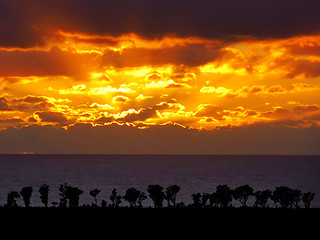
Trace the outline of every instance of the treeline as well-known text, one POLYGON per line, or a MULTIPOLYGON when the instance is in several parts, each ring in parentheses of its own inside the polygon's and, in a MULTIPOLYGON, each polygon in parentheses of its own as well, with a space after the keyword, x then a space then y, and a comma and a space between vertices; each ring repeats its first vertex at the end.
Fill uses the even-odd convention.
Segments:
MULTIPOLYGON (((311 203, 315 196, 315 193, 309 192, 303 192, 297 189, 292 189, 286 186, 281 186, 272 191, 268 189, 264 190, 255 191, 252 187, 247 184, 232 189, 227 185, 218 185, 215 192, 211 193, 195 193, 191 195, 192 201, 189 205, 182 202, 176 202, 177 196, 181 188, 177 185, 168 186, 165 190, 161 185, 149 185, 147 188, 147 194, 134 188, 127 189, 124 196, 120 196, 115 188, 112 191, 108 201, 103 199, 99 204, 97 198, 102 190, 94 189, 89 192, 92 197, 92 203, 79 206, 80 198, 84 191, 76 187, 66 184, 60 184, 59 190, 60 202, 53 202, 49 205, 49 199, 50 187, 46 184, 40 186, 38 190, 43 207, 55 207, 63 208, 90 207, 113 208, 127 207, 134 208, 143 208, 143 203, 148 197, 153 201, 153 206, 148 206, 155 208, 233 208, 232 202, 237 201, 240 205, 240 207, 269 208, 269 202, 272 200, 276 208, 311 208, 311 203), (253 204, 249 206, 247 203, 251 197, 253 204), (123 203, 128 203, 124 207, 123 203)), ((2 207, 12 208, 10 207, 24 207, 17 204, 17 199, 21 197, 26 208, 32 207, 30 203, 32 198, 33 188, 29 186, 22 188, 20 192, 16 191, 9 191, 6 204, 2 207)))

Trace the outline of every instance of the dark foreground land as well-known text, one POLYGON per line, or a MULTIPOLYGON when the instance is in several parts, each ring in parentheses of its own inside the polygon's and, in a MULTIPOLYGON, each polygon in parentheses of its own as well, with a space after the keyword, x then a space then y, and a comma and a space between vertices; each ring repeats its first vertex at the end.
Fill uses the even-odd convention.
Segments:
POLYGON ((1 230, 7 231, 17 237, 20 235, 24 238, 37 235, 44 239, 50 238, 55 239, 93 239, 101 237, 127 239, 185 239, 248 239, 310 239, 317 235, 320 224, 320 208, 300 209, 264 208, 203 208, 199 209, 191 208, 163 208, 159 209, 151 208, 49 208, 40 207, 24 208, 8 208, 0 207, 1 230))
POLYGON ((68 223, 79 222, 82 220, 90 219, 90 221, 103 222, 117 222, 120 224, 126 222, 150 221, 149 222, 161 220, 167 224, 180 222, 191 223, 195 221, 206 224, 217 222, 224 223, 238 222, 238 224, 243 224, 247 221, 252 222, 266 222, 282 224, 286 223, 299 224, 315 223, 320 226, 320 208, 311 208, 307 209, 303 208, 296 209, 290 208, 286 209, 280 208, 256 208, 248 207, 244 208, 240 207, 224 208, 165 208, 158 209, 154 208, 131 208, 127 207, 115 208, 56 208, 34 207, 26 208, 22 207, 14 208, 10 208, 0 207, 0 217, 9 221, 14 221, 18 219, 23 219, 27 220, 29 218, 35 220, 44 221, 54 219, 62 223, 68 223))

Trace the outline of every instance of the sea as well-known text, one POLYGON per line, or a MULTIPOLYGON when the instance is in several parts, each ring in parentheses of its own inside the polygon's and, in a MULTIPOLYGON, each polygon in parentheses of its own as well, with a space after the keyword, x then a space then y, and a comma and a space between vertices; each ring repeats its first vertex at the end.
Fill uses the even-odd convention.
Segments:
MULTIPOLYGON (((31 186, 33 190, 31 200, 31 206, 43 206, 40 199, 39 187, 44 184, 49 185, 49 206, 54 202, 59 202, 59 185, 66 183, 71 186, 77 187, 84 192, 80 196, 80 205, 91 205, 95 199, 89 194, 92 189, 99 189, 101 193, 97 195, 98 205, 104 200, 109 204, 112 190, 116 189, 118 195, 123 196, 128 188, 135 188, 148 196, 147 186, 157 184, 163 187, 164 190, 171 185, 180 185, 180 190, 177 195, 177 202, 182 202, 186 205, 192 202, 192 193, 214 193, 218 185, 228 185, 231 189, 247 184, 252 187, 255 191, 269 189, 273 191, 276 187, 285 186, 305 192, 314 192, 315 196, 310 207, 320 208, 320 156, 300 155, 289 156, 285 155, 30 155, 0 155, 0 206, 6 204, 7 196, 10 191, 20 192, 23 187, 31 186)), ((149 197, 142 204, 146 207, 154 205, 149 197)), ((17 201, 19 206, 24 206, 23 201, 20 197, 17 201)), ((251 197, 248 202, 249 206, 253 204, 255 198, 251 197)), ((239 206, 238 202, 233 199, 232 206, 239 206)), ((127 202, 123 199, 120 206, 127 206, 127 202)), ((277 207, 270 199, 269 207, 277 207)))

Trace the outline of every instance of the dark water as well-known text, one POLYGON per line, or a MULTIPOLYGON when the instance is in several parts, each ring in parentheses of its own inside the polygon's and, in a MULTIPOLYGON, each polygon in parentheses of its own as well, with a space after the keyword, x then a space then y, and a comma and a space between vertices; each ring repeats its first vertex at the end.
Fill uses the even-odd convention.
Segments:
MULTIPOLYGON (((289 187, 298 189, 304 192, 311 191, 317 193, 310 207, 320 207, 320 156, 244 156, 186 155, 0 155, 0 206, 5 205, 8 191, 20 191, 22 187, 32 186, 34 190, 31 200, 31 206, 41 206, 38 190, 42 184, 50 185, 49 202, 59 201, 59 184, 64 183, 78 187, 84 191, 80 198, 80 204, 91 204, 93 199, 89 194, 90 190, 97 188, 101 190, 98 199, 99 203, 103 199, 110 203, 109 197, 113 188, 117 188, 119 194, 123 196, 126 189, 133 187, 147 194, 147 185, 152 184, 159 184, 165 188, 174 184, 180 185, 181 189, 177 196, 177 201, 192 202, 191 193, 214 193, 218 184, 226 184, 233 188, 243 185, 248 184, 256 190, 268 189, 273 190, 278 186, 284 185, 289 187)), ((144 203, 145 207, 151 205, 149 198, 144 203)), ((23 205, 22 199, 18 199, 18 204, 23 205)))

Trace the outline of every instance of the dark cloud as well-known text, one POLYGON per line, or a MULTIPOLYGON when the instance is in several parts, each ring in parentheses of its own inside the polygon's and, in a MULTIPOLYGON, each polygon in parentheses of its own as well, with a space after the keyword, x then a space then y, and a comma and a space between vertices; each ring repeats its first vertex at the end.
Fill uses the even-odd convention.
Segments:
POLYGON ((56 106, 52 103, 48 102, 48 100, 47 98, 42 96, 37 96, 30 95, 20 98, 15 98, 11 100, 12 106, 12 107, 14 110, 23 111, 42 111, 56 106))
POLYGON ((0 123, 14 123, 12 124, 20 123, 24 122, 24 120, 20 118, 8 118, 6 119, 0 119, 0 123))
POLYGON ((35 114, 39 116, 42 122, 59 123, 65 123, 67 122, 67 118, 65 117, 63 113, 57 112, 52 112, 46 111, 44 112, 36 112, 35 114))
POLYGON ((8 102, 5 97, 1 97, 0 100, 0 111, 8 111, 13 109, 8 105, 8 102))
POLYGON ((12 102, 18 102, 33 103, 37 103, 42 102, 47 100, 47 98, 40 96, 35 96, 30 95, 20 98, 13 99, 12 102))
POLYGON ((296 114, 300 114, 298 115, 308 113, 313 113, 317 112, 320 113, 320 107, 317 105, 304 105, 300 106, 296 106, 294 109, 294 113, 296 114))
POLYGON ((55 76, 59 75, 70 76, 81 76, 92 69, 94 65, 93 60, 90 54, 81 54, 71 53, 63 51, 58 48, 53 48, 49 51, 35 51, 37 50, 22 52, 24 51, 0 51, 0 75, 5 77, 10 76, 18 76, 22 77, 29 76, 55 76))
POLYGON ((160 126, 153 126, 147 129, 142 130, 128 126, 119 126, 115 123, 108 126, 92 127, 91 124, 78 124, 66 130, 48 126, 43 127, 35 125, 19 129, 10 128, 0 131, 0 153, 15 153, 22 149, 28 149, 36 153, 55 153, 68 154, 72 153, 85 154, 320 154, 319 144, 320 142, 320 128, 315 126, 308 128, 299 129, 280 126, 273 127, 267 124, 263 124, 246 127, 239 127, 222 129, 214 131, 202 131, 187 129, 177 126, 172 125, 160 126))
POLYGON ((53 1, 47 0, 30 0, 26 1, 16 0, 2 0, 0 6, 0 45, 5 46, 13 46, 28 47, 36 45, 42 45, 44 40, 43 33, 57 29, 70 32, 79 32, 91 34, 110 34, 116 36, 127 33, 136 33, 146 38, 160 38, 168 34, 174 34, 182 37, 195 36, 213 39, 233 40, 245 37, 250 37, 262 39, 267 38, 284 38, 298 35, 319 33, 320 17, 318 12, 320 8, 320 2, 316 0, 222 0, 163 0, 159 1, 141 0, 122 1, 114 0, 57 0, 53 1))
POLYGON ((198 111, 195 114, 196 117, 211 117, 220 120, 222 120, 223 113, 222 115, 221 111, 222 113, 222 109, 216 105, 206 104, 207 105, 202 105, 198 111))
POLYGON ((177 101, 171 100, 170 101, 161 103, 151 107, 143 108, 136 112, 128 113, 125 117, 116 119, 117 122, 123 122, 130 123, 140 121, 144 121, 150 118, 158 118, 157 111, 172 110, 179 110, 179 108, 175 105, 177 101))
POLYGON ((320 76, 320 62, 316 61, 316 62, 304 59, 299 59, 294 62, 293 65, 291 72, 287 75, 290 78, 297 77, 295 76, 303 75, 308 78, 312 78, 320 76))
POLYGON ((102 116, 98 118, 94 121, 95 124, 99 124, 110 123, 115 119, 112 117, 108 117, 102 116))
POLYGON ((288 110, 287 110, 283 108, 277 108, 273 110, 263 113, 260 114, 260 116, 265 118, 280 119, 289 119, 293 117, 293 113, 288 110))
MULTIPOLYGON (((157 49, 148 49, 142 48, 124 49, 121 53, 110 51, 106 51, 102 59, 103 64, 118 67, 134 67, 150 65, 159 65, 172 64, 192 66, 196 66, 203 65, 209 62, 213 61, 218 57, 223 54, 223 51, 218 49, 220 46, 216 48, 208 48, 201 44, 192 44, 184 46, 177 46, 169 48, 157 49)), ((154 73, 152 76, 156 76, 154 73)))

